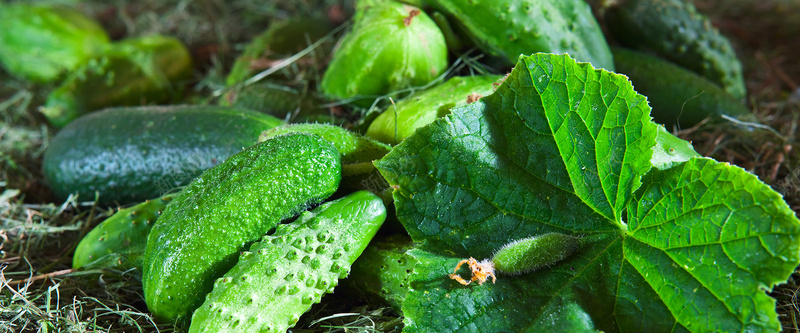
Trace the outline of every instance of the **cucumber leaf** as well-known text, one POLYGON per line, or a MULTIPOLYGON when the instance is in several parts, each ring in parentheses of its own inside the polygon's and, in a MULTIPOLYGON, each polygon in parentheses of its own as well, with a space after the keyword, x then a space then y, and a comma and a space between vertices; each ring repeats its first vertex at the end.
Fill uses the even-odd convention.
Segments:
POLYGON ((421 248, 410 252, 418 261, 403 307, 407 332, 609 331, 779 331, 774 301, 763 290, 785 280, 800 262, 800 223, 780 195, 741 168, 699 157, 690 149, 664 163, 664 159, 653 155, 665 152, 645 98, 635 92, 626 77, 591 67, 588 63, 577 63, 566 55, 539 54, 523 57, 495 93, 467 106, 454 109, 451 114, 415 132, 375 165, 393 187, 398 218, 421 248), (448 277, 458 262, 468 257, 487 258, 503 244, 549 231, 582 236, 584 246, 574 255, 548 268, 517 276, 498 275, 496 283, 461 285, 448 277))

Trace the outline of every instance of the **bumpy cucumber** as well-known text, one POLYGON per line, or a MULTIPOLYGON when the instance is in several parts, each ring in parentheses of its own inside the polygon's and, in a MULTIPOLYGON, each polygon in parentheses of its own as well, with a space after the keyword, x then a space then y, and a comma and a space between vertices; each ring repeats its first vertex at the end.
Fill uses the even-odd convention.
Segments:
POLYGON ((304 212, 297 221, 279 226, 273 235, 266 236, 241 255, 237 264, 214 284, 214 289, 194 314, 189 332, 284 332, 298 321, 299 317, 304 313, 325 294, 332 292, 339 280, 347 276, 353 263, 367 246, 385 219, 386 211, 381 200, 370 192, 363 191, 354 193, 336 201, 328 202, 310 212, 304 212))
POLYGON ((574 236, 558 233, 548 233, 517 240, 505 245, 495 252, 491 260, 495 268, 499 273, 510 274, 520 274, 548 267, 567 258, 576 252, 580 247, 580 238, 574 236))
POLYGON ((259 133, 284 123, 274 117, 245 109, 208 106, 179 106, 151 107, 113 108, 93 113, 80 118, 63 129, 52 139, 44 157, 43 170, 47 181, 53 191, 59 198, 64 199, 72 193, 77 193, 82 200, 94 200, 95 192, 99 192, 99 202, 104 205, 115 202, 124 203, 140 202, 163 194, 188 183, 202 172, 247 147, 256 144, 259 133))
POLYGON ((478 97, 491 94, 494 90, 493 83, 499 80, 502 76, 488 75, 486 76, 454 77, 440 85, 411 96, 400 101, 395 105, 391 105, 371 123, 365 135, 379 141, 391 144, 396 144, 412 134, 418 128, 424 126, 449 113, 451 108, 464 105, 475 101, 478 97))
POLYGON ((338 126, 322 124, 292 124, 273 128, 263 132, 259 137, 258 141, 264 141, 277 136, 289 133, 305 133, 317 135, 328 141, 335 146, 341 155, 343 165, 349 165, 367 162, 371 165, 373 161, 381 158, 391 150, 390 146, 365 137, 338 126))
POLYGON ((82 239, 76 249, 73 258, 73 270, 83 267, 98 268, 113 267, 123 270, 131 268, 141 268, 147 237, 156 219, 172 199, 172 195, 167 195, 162 197, 144 202, 131 207, 119 210, 99 224, 82 239))
MULTIPOLYGON (((259 72, 270 68, 273 62, 287 58, 302 50, 326 35, 334 28, 328 19, 321 17, 310 17, 302 16, 280 22, 274 23, 265 31, 254 38, 245 48, 237 58, 226 80, 226 84, 230 86, 244 81, 259 72)), ((319 62, 323 61, 323 55, 328 54, 329 50, 319 49, 307 58, 319 62)))
POLYGON ((676 124, 685 128, 693 126, 707 118, 717 119, 722 115, 734 117, 745 115, 751 112, 737 99, 712 82, 688 70, 662 59, 636 51, 614 48, 613 52, 618 72, 627 75, 631 81, 636 91, 646 96, 652 109, 651 114, 655 121, 663 124, 670 128, 676 124))
POLYGON ((178 95, 181 90, 176 86, 191 75, 192 61, 188 50, 177 39, 161 36, 150 36, 126 40, 114 44, 105 52, 89 60, 76 70, 57 88, 48 95, 45 106, 40 110, 54 127, 61 127, 83 114, 107 107, 163 103, 178 95))
POLYGON ((60 78, 63 73, 73 70, 88 58, 104 50, 109 44, 109 37, 99 24, 76 10, 65 6, 42 4, 17 4, 0 4, 0 64, 12 74, 35 82, 44 83, 53 82, 60 78))
POLYGON ((380 242, 374 242, 370 245, 353 265, 350 279, 344 280, 343 285, 353 288, 373 299, 377 299, 391 306, 397 313, 401 313, 401 307, 409 288, 409 285, 417 260, 406 252, 414 247, 409 237, 401 236, 394 236, 380 242))
POLYGON ((555 53, 569 53, 574 59, 592 63, 593 67, 614 70, 614 65, 611 53, 598 24, 594 17, 588 4, 583 0, 429 0, 431 4, 453 19, 454 23, 462 28, 471 39, 486 52, 504 58, 508 65, 515 63, 520 55, 529 55, 536 52, 555 53))
MULTIPOLYGON (((423 12, 415 7, 388 0, 358 1, 352 30, 345 37, 335 52, 321 83, 321 91, 327 96, 337 99, 346 99, 357 96, 371 96, 382 95, 405 88, 427 84, 442 73, 448 65, 446 44, 442 33, 434 22, 423 12)), ((366 104, 372 103, 369 99, 366 104)))
POLYGON ((709 19, 699 13, 691 2, 680 0, 619 0, 607 2, 611 4, 606 10, 605 18, 609 31, 616 40, 626 47, 654 53, 692 71, 721 86, 734 97, 741 99, 746 95, 741 65, 728 39, 722 35, 714 28, 709 19))
POLYGON ((204 295, 211 291, 215 279, 219 278, 235 264, 239 252, 245 250, 248 244, 258 239, 278 223, 325 199, 336 191, 341 178, 341 167, 339 154, 335 147, 320 137, 306 134, 289 134, 259 143, 244 150, 205 172, 175 196, 159 218, 148 236, 143 272, 143 283, 145 300, 149 309, 158 320, 167 321, 186 320, 203 301, 204 295))

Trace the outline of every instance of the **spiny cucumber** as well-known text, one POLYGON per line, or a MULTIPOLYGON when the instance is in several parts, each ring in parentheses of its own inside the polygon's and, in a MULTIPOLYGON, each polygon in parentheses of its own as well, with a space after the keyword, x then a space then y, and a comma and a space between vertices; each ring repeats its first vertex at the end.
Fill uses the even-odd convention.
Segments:
POLYGON ((273 137, 290 133, 305 133, 317 135, 328 141, 335 146, 340 153, 343 165, 361 163, 366 162, 370 164, 374 160, 380 159, 391 150, 390 146, 370 139, 341 127, 337 126, 322 124, 291 124, 267 130, 262 133, 258 140, 263 141, 273 137))
POLYGON ((91 231, 83 237, 76 249, 73 258, 73 269, 77 269, 82 267, 95 268, 113 267, 122 270, 133 268, 141 268, 147 237, 156 219, 172 199, 172 195, 166 195, 162 197, 144 202, 131 207, 119 210, 99 224, 91 231))
POLYGON ((352 265, 378 230, 386 216, 386 211, 380 198, 367 191, 360 191, 349 195, 341 199, 323 204, 312 211, 303 213, 295 222, 278 226, 274 234, 266 236, 240 255, 238 263, 214 284, 214 288, 200 308, 193 315, 189 333, 210 332, 283 332, 295 325, 301 315, 305 312, 325 294, 331 292, 339 280, 347 276, 352 265))
POLYGON ((609 31, 618 42, 626 47, 652 53, 688 69, 723 87, 726 91, 738 99, 743 99, 746 94, 741 65, 729 40, 718 31, 705 16, 699 13, 690 1, 676 0, 617 0, 608 2, 605 17, 609 31))
POLYGON ((273 138, 250 147, 208 170, 177 194, 156 222, 148 238, 143 271, 143 283, 145 300, 150 311, 158 320, 170 322, 188 320, 191 314, 203 301, 203 297, 212 289, 214 281, 234 266, 239 252, 245 250, 247 245, 258 239, 282 220, 289 218, 335 193, 341 178, 341 167, 339 154, 335 147, 320 137, 306 134, 288 134, 273 138))

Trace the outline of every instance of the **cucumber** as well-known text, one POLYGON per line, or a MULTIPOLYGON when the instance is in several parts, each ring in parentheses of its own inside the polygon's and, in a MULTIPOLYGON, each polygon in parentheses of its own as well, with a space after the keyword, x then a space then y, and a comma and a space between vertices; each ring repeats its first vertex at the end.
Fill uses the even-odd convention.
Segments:
MULTIPOLYGON (((248 44, 236 59, 226 80, 227 86, 233 86, 246 80, 258 72, 269 69, 275 63, 294 55, 328 34, 334 27, 327 18, 302 16, 289 19, 284 21, 273 23, 268 29, 257 36, 248 44)), ((316 63, 324 62, 324 58, 330 51, 330 47, 318 49, 306 58, 316 63)))
POLYGON ((741 65, 729 40, 718 31, 705 16, 699 13, 691 2, 680 0, 619 0, 609 2, 605 15, 608 31, 619 43, 628 48, 652 53, 688 69, 723 87, 726 91, 738 99, 743 99, 746 95, 741 65))
POLYGON ((120 209, 85 235, 76 248, 73 258, 73 269, 78 269, 82 267, 95 268, 114 268, 122 270, 133 268, 140 269, 148 235, 156 219, 166 206, 168 202, 172 200, 172 195, 167 195, 162 197, 144 202, 128 208, 120 209))
POLYGON ((685 128, 692 127, 707 118, 718 120, 721 115, 737 117, 749 114, 749 110, 737 99, 725 91, 718 85, 686 69, 662 59, 640 52, 614 47, 613 52, 618 73, 627 75, 636 91, 647 97, 652 110, 651 114, 655 121, 671 128, 676 125, 685 128))
POLYGON ((438 118, 448 114, 451 108, 465 105, 475 100, 480 96, 485 96, 493 93, 494 89, 493 83, 501 79, 501 76, 493 75, 486 76, 454 77, 440 85, 426 90, 397 102, 396 105, 391 105, 372 122, 366 132, 366 136, 376 140, 390 144, 396 144, 412 134, 418 128, 429 124, 438 118))
POLYGON ((246 147, 253 145, 262 131, 284 123, 276 118, 250 110, 209 106, 161 106, 111 108, 81 117, 57 133, 44 153, 43 172, 51 189, 62 201, 74 192, 86 200, 93 200, 97 191, 99 204, 139 202, 162 195, 180 186, 187 184, 200 173, 246 147))
MULTIPOLYGON (((331 98, 340 100, 367 96, 375 97, 413 86, 421 86, 430 82, 444 72, 448 65, 446 44, 442 33, 436 24, 426 14, 416 7, 389 0, 358 1, 352 30, 343 38, 324 74, 320 87, 322 93, 331 98)), ((369 98, 353 101, 366 107, 374 101, 369 98)))
POLYGON ((108 107, 164 103, 179 95, 181 88, 177 85, 191 76, 192 62, 189 52, 181 42, 174 38, 156 35, 125 40, 114 44, 105 52, 89 60, 76 70, 57 88, 48 95, 44 106, 40 110, 54 127, 60 128, 81 115, 93 111, 108 107))
POLYGON ((320 202, 335 192, 341 179, 341 167, 339 154, 335 147, 320 137, 306 134, 288 134, 262 142, 250 147, 208 170, 177 194, 158 219, 148 238, 144 261, 143 276, 144 297, 148 308, 157 320, 168 322, 178 322, 183 325, 190 318, 191 312, 201 304, 205 295, 212 290, 214 281, 234 266, 239 252, 247 249, 247 245, 255 241, 280 222, 297 214, 312 205, 320 202))
POLYGON ((239 256, 239 262, 214 284, 214 289, 194 314, 189 332, 244 332, 284 332, 295 324, 301 315, 310 309, 314 303, 318 303, 324 294, 332 292, 339 280, 347 276, 353 263, 364 250, 385 219, 386 211, 380 198, 367 191, 361 191, 332 202, 328 202, 310 212, 304 212, 295 222, 278 226, 274 234, 266 236, 239 256))
POLYGON ((338 126, 322 124, 292 124, 281 126, 265 131, 259 136, 258 141, 265 141, 271 138, 289 133, 305 133, 317 135, 328 141, 335 146, 341 155, 343 165, 363 163, 365 162, 371 165, 373 161, 381 158, 391 150, 390 146, 373 140, 338 126))
POLYGON ((514 275, 528 272, 548 267, 567 258, 576 252, 580 247, 580 238, 574 236, 558 233, 548 233, 540 235, 520 239, 507 244, 502 247, 495 252, 491 260, 496 270, 500 273, 514 275))
POLYGON ((351 277, 343 282, 343 286, 357 290, 359 294, 365 294, 370 300, 375 299, 392 307, 398 314, 402 314, 401 307, 410 286, 411 279, 417 260, 406 252, 415 248, 409 237, 396 235, 382 241, 372 243, 356 261, 352 268, 351 277))
POLYGON ((583 0, 429 0, 430 4, 453 20, 455 25, 462 28, 475 44, 488 53, 503 58, 507 66, 514 65, 520 55, 528 55, 539 52, 550 53, 569 53, 575 60, 592 63, 595 68, 602 68, 613 71, 614 65, 611 53, 599 25, 592 14, 590 6, 583 0))
POLYGON ((109 44, 109 38, 106 32, 97 22, 74 9, 61 5, 16 3, 14 4, 0 4, 0 64, 13 75, 38 83, 48 83, 57 81, 66 72, 72 71, 87 59, 107 48, 109 44))

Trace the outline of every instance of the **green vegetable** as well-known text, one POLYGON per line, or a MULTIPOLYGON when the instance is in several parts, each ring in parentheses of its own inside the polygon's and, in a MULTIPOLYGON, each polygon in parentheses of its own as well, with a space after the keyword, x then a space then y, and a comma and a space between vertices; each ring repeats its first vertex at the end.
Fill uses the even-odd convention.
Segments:
MULTIPOLYGON (((237 58, 226 80, 226 85, 231 86, 243 82, 258 72, 268 69, 275 63, 291 56, 301 51, 330 32, 334 27, 328 19, 321 17, 308 17, 304 16, 289 19, 284 21, 273 23, 268 29, 257 36, 249 43, 237 58)), ((313 53, 311 59, 316 63, 322 62, 324 55, 330 51, 322 49, 313 53)))
POLYGON ((509 243, 500 248, 492 257, 491 261, 498 272, 509 274, 517 274, 524 273, 551 266, 565 259, 570 256, 578 250, 580 246, 580 239, 574 236, 558 233, 549 233, 520 239, 509 243))
POLYGON ((391 150, 390 146, 365 137, 338 126, 322 124, 292 124, 290 125, 280 126, 263 132, 258 139, 260 141, 265 141, 274 137, 291 133, 305 133, 317 135, 328 141, 335 146, 341 155, 343 165, 367 162, 371 165, 372 161, 379 159, 391 150))
POLYGON ((297 214, 312 205, 320 202, 335 192, 341 179, 341 166, 338 150, 320 137, 304 134, 290 134, 273 138, 250 147, 208 170, 177 194, 157 221, 148 237, 143 274, 144 297, 149 310, 159 320, 168 322, 188 320, 193 312, 203 301, 204 296, 212 290, 214 281, 235 265, 238 254, 280 222, 297 214))
POLYGON ((386 211, 380 198, 367 191, 360 191, 333 202, 328 202, 310 212, 305 212, 293 223, 280 225, 273 235, 266 236, 239 256, 239 262, 221 278, 215 282, 213 291, 209 293, 204 303, 194 314, 189 332, 284 332, 295 324, 301 315, 310 309, 314 303, 318 303, 324 294, 332 292, 339 280, 347 276, 353 263, 367 246, 385 219, 386 211))
POLYGON ((177 187, 187 184, 202 172, 256 142, 261 131, 283 124, 280 120, 257 112, 243 109, 208 106, 150 106, 112 108, 81 117, 60 131, 52 138, 44 156, 43 171, 48 184, 55 194, 63 200, 72 193, 76 193, 85 200, 93 200, 98 191, 100 204, 140 202, 166 193, 177 187))
POLYGON ((677 125, 683 128, 691 127, 707 118, 717 119, 722 115, 736 117, 749 114, 749 110, 738 100, 717 85, 688 70, 656 57, 635 51, 618 48, 614 48, 613 52, 618 72, 629 77, 636 91, 646 96, 653 110, 652 115, 656 121, 670 127, 677 125))
POLYGON ((729 40, 718 31, 706 17, 699 13, 691 2, 679 0, 620 0, 608 2, 605 17, 609 32, 622 45, 632 49, 650 52, 690 70, 721 86, 737 99, 743 99, 746 95, 741 65, 729 40))
POLYGON ((325 95, 335 99, 347 99, 359 96, 373 96, 382 95, 413 86, 421 86, 427 84, 444 72, 448 65, 446 44, 442 33, 433 21, 423 12, 415 7, 388 0, 374 0, 372 1, 360 1, 357 7, 352 30, 344 38, 335 53, 323 77, 320 88, 325 95))
POLYGON ((163 103, 180 94, 179 84, 190 77, 192 69, 192 61, 188 50, 177 39, 156 35, 125 40, 114 44, 105 52, 89 60, 76 70, 57 88, 48 95, 46 102, 41 111, 52 125, 59 128, 85 113, 108 107, 163 103))
POLYGON ((420 247, 407 252, 417 260, 403 307, 406 332, 598 332, 712 332, 777 331, 781 329, 774 302, 764 291, 788 279, 800 262, 800 222, 780 195, 747 171, 729 164, 695 157, 663 169, 655 168, 652 156, 658 140, 658 126, 651 121, 646 97, 637 94, 624 76, 600 70, 562 55, 540 54, 520 58, 520 62, 493 94, 460 108, 416 131, 375 164, 393 187, 397 216, 420 247), (539 235, 553 232, 581 236, 581 249, 547 269, 465 287, 447 277, 464 257, 488 258, 498 248, 524 235, 539 235))
POLYGON ((589 5, 584 0, 430 0, 431 5, 448 15, 456 25, 462 28, 474 43, 490 54, 504 58, 509 65, 513 64, 520 55, 527 55, 538 52, 567 53, 579 61, 591 62, 596 67, 614 70, 614 65, 611 53, 600 28, 592 13, 589 5))
POLYGON ((113 267, 123 270, 131 268, 141 268, 147 237, 156 219, 166 206, 168 202, 172 200, 172 195, 167 195, 162 197, 144 202, 128 208, 121 209, 105 220, 83 237, 76 249, 73 258, 73 270, 83 267, 98 268, 113 267))
POLYGON ((493 84, 502 77, 490 75, 488 76, 454 77, 440 85, 404 99, 390 106, 371 123, 365 135, 379 141, 391 144, 396 144, 412 134, 416 129, 432 122, 436 119, 449 113, 451 108, 468 104, 481 96, 492 94, 494 88, 493 84))
POLYGON ((72 71, 87 59, 107 48, 109 43, 109 36, 98 23, 74 9, 59 5, 14 3, 16 4, 0 4, 0 63, 11 74, 39 83, 47 83, 56 81, 66 72, 72 71))
POLYGON ((414 247, 409 238, 404 236, 393 236, 386 240, 377 242, 373 241, 353 265, 351 275, 347 280, 343 281, 343 285, 356 291, 353 293, 364 294, 372 299, 376 299, 391 306, 396 312, 401 313, 401 307, 410 286, 410 282, 416 261, 412 256, 408 255, 408 251, 414 247))

